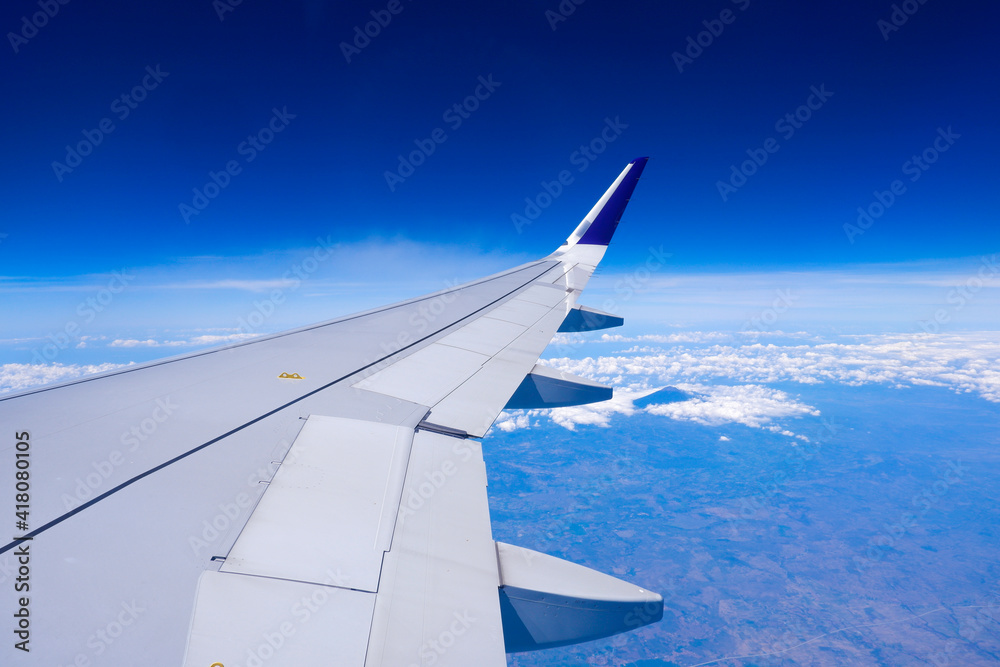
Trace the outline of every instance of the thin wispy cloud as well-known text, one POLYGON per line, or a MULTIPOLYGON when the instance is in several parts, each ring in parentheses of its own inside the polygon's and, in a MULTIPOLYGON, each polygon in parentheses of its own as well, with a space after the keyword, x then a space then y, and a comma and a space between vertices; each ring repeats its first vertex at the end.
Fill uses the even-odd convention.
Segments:
POLYGON ((830 266, 801 270, 697 271, 667 265, 641 280, 626 266, 607 270, 593 279, 585 298, 592 304, 610 303, 631 322, 660 323, 666 320, 685 329, 705 328, 717 331, 741 331, 750 320, 765 313, 778 301, 785 300, 762 328, 813 332, 922 331, 921 325, 942 308, 948 312, 947 325, 940 330, 993 328, 998 324, 996 313, 1000 311, 1000 254, 993 254, 952 260, 830 266))
POLYGON ((273 289, 284 289, 294 284, 292 279, 260 279, 254 280, 250 279, 244 280, 228 279, 209 281, 198 281, 180 282, 150 286, 155 289, 200 290, 237 290, 255 292, 262 292, 273 289))
POLYGON ((186 347, 216 345, 232 342, 236 342, 256 337, 260 335, 255 333, 235 333, 223 335, 200 335, 192 338, 180 340, 134 339, 116 339, 109 343, 109 347, 129 348, 144 347, 186 347))

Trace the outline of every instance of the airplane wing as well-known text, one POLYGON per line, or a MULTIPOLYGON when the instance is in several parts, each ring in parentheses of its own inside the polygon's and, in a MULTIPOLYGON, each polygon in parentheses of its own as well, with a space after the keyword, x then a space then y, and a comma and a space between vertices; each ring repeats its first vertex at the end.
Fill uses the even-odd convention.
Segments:
POLYGON ((285 665, 505 665, 505 653, 587 641, 651 623, 662 616, 661 596, 573 563, 492 540, 481 439, 504 407, 545 408, 606 400, 611 389, 538 365, 538 358, 557 330, 586 331, 621 324, 621 318, 577 305, 577 299, 602 257, 647 160, 630 162, 561 248, 547 257, 489 277, 408 301, 274 335, 0 397, 2 494, 13 539, 0 543, 0 607, 7 624, 0 665, 250 667, 285 665))

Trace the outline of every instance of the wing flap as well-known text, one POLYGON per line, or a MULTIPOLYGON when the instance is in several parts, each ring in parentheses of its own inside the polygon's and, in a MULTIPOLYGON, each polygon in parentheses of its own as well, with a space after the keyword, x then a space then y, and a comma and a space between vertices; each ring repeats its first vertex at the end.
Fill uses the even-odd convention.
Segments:
POLYGON ((364 665, 367 641, 375 600, 374 594, 327 586, 252 576, 207 571, 200 576, 184 663, 184 667, 208 667, 212 665, 266 665, 270 667, 298 667, 316 664, 332 664, 357 667, 364 665))
POLYGON ((499 578, 495 547, 492 541, 486 487, 486 474, 480 443, 419 430, 414 440, 391 552, 387 552, 373 618, 366 666, 417 665, 496 667, 506 665, 498 590, 499 578))

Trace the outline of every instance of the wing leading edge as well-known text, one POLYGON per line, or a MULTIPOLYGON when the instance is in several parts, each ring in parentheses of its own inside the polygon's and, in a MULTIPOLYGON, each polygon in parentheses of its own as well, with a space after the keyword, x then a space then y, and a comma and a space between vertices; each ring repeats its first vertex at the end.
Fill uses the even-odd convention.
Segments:
MULTIPOLYGON (((606 400, 611 389, 538 365, 538 358, 557 330, 590 331, 622 324, 619 317, 577 305, 578 298, 602 257, 645 165, 645 157, 629 164, 563 245, 549 257, 468 284, 365 313, 239 344, 0 398, 0 418, 31 432, 38 501, 30 533, 37 568, 47 579, 33 599, 35 618, 32 659, 47 663, 134 664, 154 653, 167 663, 195 666, 345 664, 368 665, 504 665, 504 653, 563 645, 603 637, 652 622, 662 617, 662 598, 650 591, 562 560, 491 540, 483 453, 479 441, 505 406, 542 408, 606 400), (123 603, 140 610, 121 637, 105 644, 76 610, 88 608, 93 618, 120 618, 123 603), (143 424, 167 410, 136 446, 125 447, 130 424, 143 424), (291 370, 302 375, 295 381, 277 379, 291 370)), ((0 547, 0 580, 9 570, 13 542, 0 547)))

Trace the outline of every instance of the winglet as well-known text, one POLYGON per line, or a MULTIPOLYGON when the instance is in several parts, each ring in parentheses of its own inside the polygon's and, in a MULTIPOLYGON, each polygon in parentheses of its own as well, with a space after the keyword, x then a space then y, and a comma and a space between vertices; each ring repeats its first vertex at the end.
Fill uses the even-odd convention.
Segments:
POLYGON ((636 158, 629 163, 568 239, 563 247, 572 246, 577 244, 607 246, 611 239, 649 157, 636 158))

